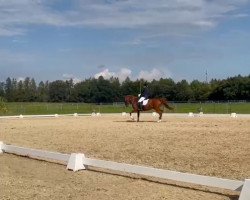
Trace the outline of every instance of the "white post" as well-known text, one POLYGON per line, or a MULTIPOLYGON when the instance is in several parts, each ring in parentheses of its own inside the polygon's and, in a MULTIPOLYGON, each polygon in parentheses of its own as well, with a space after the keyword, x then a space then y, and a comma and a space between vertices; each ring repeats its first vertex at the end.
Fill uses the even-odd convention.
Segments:
POLYGON ((233 118, 236 118, 237 117, 236 113, 231 113, 231 115, 229 115, 233 118))
POLYGON ((3 146, 4 144, 1 140, 0 143, 0 154, 4 153, 3 152, 3 146))
POLYGON ((243 187, 240 194, 239 200, 250 200, 250 179, 246 179, 244 183, 243 187))
POLYGON ((97 115, 95 116, 101 116, 101 113, 99 112, 95 114, 97 115))
POLYGON ((122 116, 126 116, 128 114, 126 112, 122 112, 122 116))
POLYGON ((73 170, 74 172, 80 170, 85 169, 85 166, 83 164, 83 159, 85 158, 84 154, 76 153, 72 153, 70 156, 67 166, 68 171, 69 170, 73 170))

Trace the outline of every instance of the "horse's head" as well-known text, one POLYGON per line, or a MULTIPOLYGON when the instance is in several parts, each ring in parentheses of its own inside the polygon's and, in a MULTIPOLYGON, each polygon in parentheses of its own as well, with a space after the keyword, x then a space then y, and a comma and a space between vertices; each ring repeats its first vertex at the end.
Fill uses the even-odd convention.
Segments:
POLYGON ((126 107, 130 104, 134 103, 133 102, 134 96, 128 95, 126 96, 125 96, 124 100, 126 107))

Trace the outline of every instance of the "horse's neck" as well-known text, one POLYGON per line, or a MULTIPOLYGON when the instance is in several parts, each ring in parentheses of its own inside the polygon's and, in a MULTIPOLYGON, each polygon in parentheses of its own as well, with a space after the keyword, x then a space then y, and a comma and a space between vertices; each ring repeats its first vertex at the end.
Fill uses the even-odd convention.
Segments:
POLYGON ((131 102, 136 101, 138 98, 136 96, 132 96, 131 94, 130 98, 131 102))
POLYGON ((139 99, 137 98, 139 97, 133 96, 132 96, 131 100, 131 104, 133 104, 137 105, 139 99))

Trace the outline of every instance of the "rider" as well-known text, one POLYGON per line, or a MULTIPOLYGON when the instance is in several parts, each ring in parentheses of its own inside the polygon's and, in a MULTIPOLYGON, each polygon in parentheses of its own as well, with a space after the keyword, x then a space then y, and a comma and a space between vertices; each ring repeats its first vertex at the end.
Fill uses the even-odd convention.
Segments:
POLYGON ((138 101, 138 106, 140 110, 143 110, 143 101, 148 99, 150 95, 150 94, 147 83, 144 83, 143 87, 142 94, 139 94, 139 98, 140 97, 138 101))

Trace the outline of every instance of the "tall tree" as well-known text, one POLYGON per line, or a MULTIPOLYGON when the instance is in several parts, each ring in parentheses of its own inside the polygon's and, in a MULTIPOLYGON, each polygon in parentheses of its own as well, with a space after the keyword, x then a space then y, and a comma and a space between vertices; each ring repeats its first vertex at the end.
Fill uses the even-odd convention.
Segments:
POLYGON ((188 82, 185 80, 181 80, 183 81, 177 82, 175 89, 175 99, 173 100, 182 101, 187 101, 192 100, 192 91, 190 87, 188 82))
POLYGON ((4 82, 0 82, 0 97, 4 97, 5 94, 4 89, 4 82))
POLYGON ((6 80, 5 87, 5 97, 8 102, 12 102, 13 100, 13 89, 12 82, 9 76, 6 80))
POLYGON ((104 103, 111 102, 112 100, 112 98, 113 94, 112 96, 113 91, 112 91, 110 82, 107 80, 106 80, 101 76, 100 76, 97 81, 97 92, 95 94, 95 102, 100 103, 104 103))
POLYGON ((110 82, 110 86, 112 91, 112 97, 111 101, 114 102, 118 102, 123 101, 123 98, 121 94, 121 88, 120 90, 121 85, 118 78, 112 77, 111 77, 109 81, 110 82))
POLYGON ((49 101, 54 102, 67 102, 68 95, 67 91, 68 93, 68 88, 67 84, 64 81, 60 80, 56 80, 58 81, 54 81, 49 84, 49 101))
POLYGON ((203 101, 208 100, 208 96, 209 96, 211 92, 211 88, 208 83, 199 82, 198 80, 194 80, 190 83, 190 87, 192 91, 192 95, 194 96, 191 97, 193 101, 194 100, 203 101))
POLYGON ((121 92, 122 96, 131 95, 138 95, 140 91, 140 80, 136 80, 136 82, 131 81, 129 77, 127 77, 121 85, 121 92))
MULTIPOLYGON (((48 100, 48 85, 46 87, 46 84, 42 81, 38 84, 37 91, 37 100, 40 102, 47 102, 48 100)), ((48 84, 48 82, 46 83, 48 84)))
POLYGON ((174 97, 175 83, 172 79, 169 78, 168 80, 167 78, 165 79, 161 78, 159 81, 153 80, 151 83, 152 88, 152 92, 155 97, 160 97, 167 98, 169 100, 173 100, 174 97))
POLYGON ((24 99, 25 94, 23 82, 21 79, 17 84, 17 92, 16 93, 17 101, 22 102, 23 102, 25 98, 24 99))

